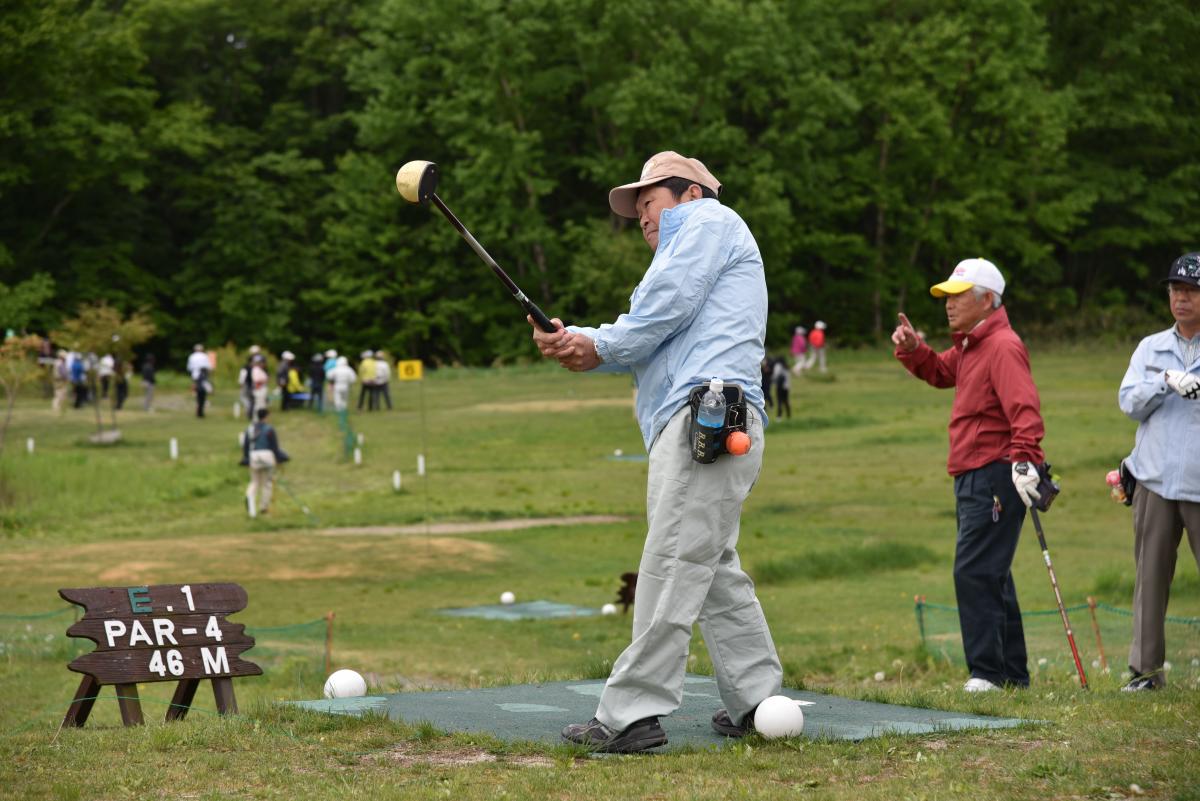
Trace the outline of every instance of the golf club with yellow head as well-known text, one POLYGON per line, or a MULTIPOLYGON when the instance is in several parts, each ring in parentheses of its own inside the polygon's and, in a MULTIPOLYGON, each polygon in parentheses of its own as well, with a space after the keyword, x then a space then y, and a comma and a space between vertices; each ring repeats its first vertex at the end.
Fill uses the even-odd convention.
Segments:
POLYGON ((403 198, 411 203, 425 205, 431 201, 452 224, 482 260, 487 264, 543 332, 552 333, 557 329, 541 309, 527 297, 438 196, 436 190, 439 172, 434 162, 416 160, 404 164, 396 174, 396 188, 403 198))

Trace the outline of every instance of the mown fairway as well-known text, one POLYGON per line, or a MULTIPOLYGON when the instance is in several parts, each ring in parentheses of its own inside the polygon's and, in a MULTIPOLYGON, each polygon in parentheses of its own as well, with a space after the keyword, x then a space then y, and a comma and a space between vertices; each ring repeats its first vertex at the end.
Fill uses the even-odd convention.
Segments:
MULTIPOLYGON (((953 605, 950 569, 954 528, 950 479, 944 474, 945 427, 951 395, 918 384, 883 352, 833 353, 831 378, 793 381, 793 418, 769 427, 764 471, 745 511, 740 545, 743 562, 755 577, 791 685, 857 697, 1045 721, 1020 730, 848 743, 751 741, 723 751, 591 760, 570 749, 506 743, 373 719, 345 720, 297 712, 273 702, 320 696, 322 626, 263 636, 245 658, 262 663, 267 675, 235 682, 242 716, 218 719, 207 686, 187 722, 161 724, 172 684, 141 686, 148 726, 125 730, 108 687, 84 730, 56 730, 80 678, 65 668, 74 648, 62 640, 70 613, 44 625, 13 617, 59 609, 58 587, 232 581, 245 585, 251 605, 233 619, 263 630, 335 616, 334 666, 357 668, 382 692, 601 676, 629 638, 626 617, 508 623, 445 618, 437 608, 494 603, 501 592, 595 607, 614 598, 620 572, 636 569, 642 542, 645 463, 609 458, 642 452, 626 378, 572 375, 551 367, 435 371, 422 385, 393 383, 394 412, 350 415, 353 430, 364 435, 364 465, 352 464, 333 415, 274 413, 283 446, 294 457, 283 478, 316 519, 278 485, 270 516, 249 522, 244 514, 232 390, 220 386, 208 420, 192 417, 182 384, 164 390, 157 414, 144 414, 136 392, 121 420, 124 442, 108 449, 86 443, 95 423, 90 409, 53 417, 41 399, 21 400, 0 463, 0 640, 0 797, 28 799, 423 798, 1119 798, 1143 792, 1151 798, 1200 799, 1200 694, 1196 668, 1180 665, 1163 693, 1131 697, 1117 692, 1125 654, 1110 646, 1111 675, 1090 669, 1095 650, 1086 614, 1074 620, 1094 688, 1077 691, 1056 618, 1031 631, 1032 658, 1047 657, 1030 690, 977 698, 961 695, 962 669, 919 648, 912 596, 953 605), (378 526, 595 514, 624 516, 627 522, 456 535, 395 534, 378 526), (416 457, 424 448, 429 469, 427 485, 416 478, 416 457), (25 634, 59 633, 36 648, 25 634), (179 440, 180 460, 169 460, 169 438, 179 440), (404 491, 390 487, 395 469, 403 471, 404 491)), ((1046 449, 1065 490, 1044 522, 1066 601, 1075 605, 1089 596, 1128 609, 1133 570, 1129 511, 1111 502, 1102 477, 1131 447, 1134 427, 1115 406, 1130 347, 1035 352, 1033 360, 1047 423, 1046 449)), ((1029 524, 1014 571, 1025 610, 1051 609, 1054 598, 1029 524)), ((1185 546, 1170 612, 1200 617, 1200 580, 1185 546)), ((709 672, 707 653, 696 635, 691 670, 709 672)))

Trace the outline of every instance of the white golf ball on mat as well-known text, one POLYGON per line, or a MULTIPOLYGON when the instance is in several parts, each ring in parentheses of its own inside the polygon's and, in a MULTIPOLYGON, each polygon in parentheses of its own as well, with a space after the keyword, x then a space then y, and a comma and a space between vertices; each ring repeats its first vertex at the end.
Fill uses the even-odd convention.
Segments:
POLYGON ((759 704, 754 717, 754 728, 767 739, 797 736, 802 733, 804 725, 804 715, 798 702, 786 696, 776 695, 768 698, 759 704))
POLYGON ((515 601, 515 595, 510 591, 506 591, 501 594, 500 598, 500 602, 505 605, 512 605, 515 601))
POLYGON ((365 695, 367 690, 365 679, 356 671, 348 669, 340 669, 330 675, 324 685, 324 698, 342 698, 357 697, 365 695))

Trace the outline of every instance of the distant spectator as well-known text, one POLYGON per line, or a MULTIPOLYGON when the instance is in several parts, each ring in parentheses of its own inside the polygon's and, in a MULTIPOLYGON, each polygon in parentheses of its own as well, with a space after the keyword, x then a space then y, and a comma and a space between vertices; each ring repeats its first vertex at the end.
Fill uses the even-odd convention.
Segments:
POLYGON ((74 391, 74 408, 79 409, 88 401, 87 366, 83 355, 73 350, 68 358, 70 380, 74 391))
POLYGON ((52 375, 53 397, 51 407, 52 411, 59 414, 63 411, 71 385, 71 379, 68 361, 68 355, 65 350, 59 349, 56 354, 52 369, 52 375))
POLYGON ((343 355, 337 358, 334 369, 327 374, 327 380, 332 382, 334 388, 333 399, 334 408, 338 412, 345 412, 348 407, 348 402, 351 385, 357 381, 357 376, 353 368, 349 367, 348 360, 343 355))
POLYGON ((791 418, 790 397, 790 373, 783 357, 773 360, 772 376, 777 406, 777 417, 781 419, 785 417, 791 418))
POLYGON ((252 364, 250 377, 253 407, 256 415, 259 410, 268 408, 269 376, 266 367, 266 360, 264 355, 260 353, 252 357, 252 364))
POLYGON ((326 378, 326 389, 332 401, 333 385, 333 379, 330 377, 337 364, 338 354, 335 349, 329 349, 324 352, 325 359, 324 366, 324 370, 326 378))
POLYGON ((808 337, 808 353, 805 363, 804 369, 810 369, 817 363, 820 372, 826 372, 826 323, 819 320, 814 325, 814 329, 808 337))
POLYGON ((196 344, 187 362, 187 370, 192 380, 196 398, 196 417, 203 417, 207 398, 212 388, 210 377, 212 369, 212 363, 202 344, 196 344))
POLYGON ((308 408, 315 408, 319 413, 323 411, 323 403, 326 373, 324 357, 320 354, 316 354, 312 358, 309 368, 309 380, 310 392, 308 402, 308 408))
POLYGON ((129 380, 131 373, 131 368, 128 362, 119 357, 114 357, 113 364, 113 376, 115 383, 115 408, 120 411, 129 393, 129 380))
POLYGON ((361 359, 358 369, 358 378, 361 383, 357 410, 363 410, 364 400, 367 401, 368 412, 375 410, 377 405, 377 399, 375 379, 376 373, 376 364, 373 351, 368 350, 361 353, 361 359))
POLYGON ((144 359, 142 365, 141 374, 144 391, 144 411, 149 412, 153 411, 153 403, 156 384, 156 366, 154 354, 149 354, 144 359))
POLYGON ((98 361, 97 374, 100 383, 101 399, 107 399, 109 395, 110 384, 115 374, 115 360, 113 354, 106 354, 98 361))
POLYGON ((248 427, 243 442, 243 452, 241 464, 250 468, 250 481, 246 491, 246 502, 248 515, 253 518, 259 514, 268 512, 272 495, 274 474, 276 466, 289 460, 289 456, 280 448, 276 431, 267 420, 269 413, 268 408, 261 408, 256 412, 257 421, 248 427))
POLYGON ((385 352, 377 351, 375 355, 376 374, 375 378, 377 399, 377 405, 381 410, 384 401, 390 411, 393 407, 390 397, 390 389, 389 385, 391 372, 389 358, 385 352))
POLYGON ((760 381, 765 403, 765 407, 768 411, 773 403, 772 394, 772 386, 773 366, 769 356, 765 355, 760 364, 760 381))
POLYGON ((261 348, 257 345, 252 345, 249 349, 245 365, 239 370, 238 379, 239 393, 248 419, 252 421, 256 418, 254 414, 255 409, 254 390, 252 378, 252 372, 254 364, 254 357, 261 353, 261 348))
POLYGON ((295 358, 292 352, 285 350, 281 355, 281 360, 276 370, 276 384, 279 389, 281 398, 280 405, 281 411, 287 411, 290 405, 289 400, 289 374, 295 358))
POLYGON ((288 380, 285 392, 289 408, 302 408, 309 397, 306 391, 306 386, 299 369, 294 359, 288 361, 288 380))
POLYGON ((797 374, 801 373, 805 366, 805 359, 808 348, 807 329, 801 325, 794 328, 794 333, 791 345, 792 362, 792 371, 797 374))

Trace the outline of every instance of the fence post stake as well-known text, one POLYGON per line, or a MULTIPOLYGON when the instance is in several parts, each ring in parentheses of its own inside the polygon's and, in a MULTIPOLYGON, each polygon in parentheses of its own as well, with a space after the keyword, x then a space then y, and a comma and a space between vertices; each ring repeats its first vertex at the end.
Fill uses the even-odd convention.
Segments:
POLYGON ((333 611, 330 611, 325 615, 326 627, 325 649, 324 656, 325 675, 327 676, 331 674, 332 658, 333 624, 335 615, 333 611))
POLYGON ((1087 599, 1092 624, 1098 647, 1100 665, 1102 670, 1107 672, 1108 666, 1102 641, 1101 632, 1098 624, 1096 612, 1097 608, 1097 604, 1093 596, 1088 596, 1087 599))

